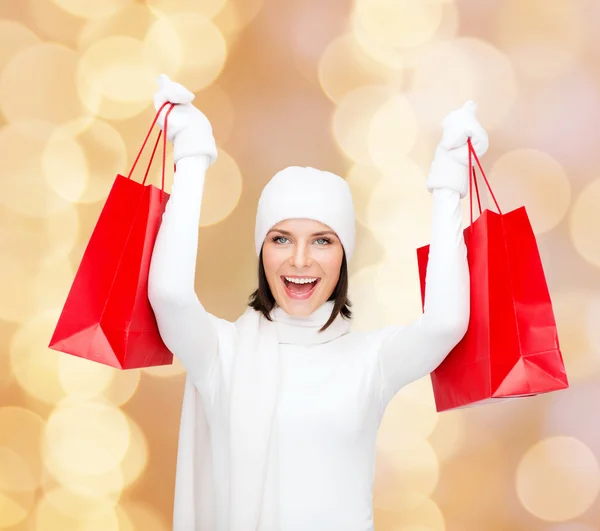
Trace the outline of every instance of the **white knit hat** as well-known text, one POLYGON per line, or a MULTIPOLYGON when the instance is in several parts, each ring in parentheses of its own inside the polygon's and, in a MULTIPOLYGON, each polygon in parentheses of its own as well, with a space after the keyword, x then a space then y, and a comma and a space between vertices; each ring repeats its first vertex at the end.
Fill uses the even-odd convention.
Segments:
POLYGON ((255 229, 255 244, 257 256, 259 255, 266 235, 272 227, 283 220, 295 218, 304 218, 316 220, 330 227, 338 236, 345 251, 348 262, 353 254, 355 242, 355 222, 353 201, 349 186, 343 178, 335 174, 310 167, 290 166, 276 173, 263 189, 258 204, 255 229))

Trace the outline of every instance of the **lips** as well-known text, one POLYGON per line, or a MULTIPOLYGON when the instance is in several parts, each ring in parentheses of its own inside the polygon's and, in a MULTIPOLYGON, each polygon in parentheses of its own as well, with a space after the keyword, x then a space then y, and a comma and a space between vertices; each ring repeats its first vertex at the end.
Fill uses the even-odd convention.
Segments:
POLYGON ((281 279, 284 286, 285 291, 288 298, 295 300, 305 300, 311 297, 315 290, 321 279, 319 278, 312 284, 307 283, 303 284, 295 284, 288 281, 282 276, 281 279), (307 288, 310 284, 310 289, 307 288))

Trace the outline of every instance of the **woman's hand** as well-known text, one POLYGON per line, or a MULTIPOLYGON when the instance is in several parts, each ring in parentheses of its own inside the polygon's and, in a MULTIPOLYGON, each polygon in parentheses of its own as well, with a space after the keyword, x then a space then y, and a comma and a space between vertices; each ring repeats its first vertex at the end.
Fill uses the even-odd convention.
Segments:
MULTIPOLYGON (((177 104, 168 115, 167 139, 173 143, 173 155, 175 164, 182 158, 206 155, 209 159, 209 165, 217 159, 217 151, 211 125, 205 115, 192 105, 195 95, 180 84, 172 81, 163 73, 158 79, 159 90, 154 94, 154 104, 157 111, 166 102, 177 104)), ((163 129, 165 116, 170 107, 166 106, 161 113, 157 121, 158 126, 163 129)))
POLYGON ((476 154, 479 158, 487 151, 489 144, 488 135, 476 118, 477 104, 472 101, 468 101, 461 107, 453 111, 445 117, 442 123, 443 129, 442 139, 436 149, 434 158, 426 184, 427 188, 431 191, 436 188, 445 188, 454 190, 459 192, 461 198, 466 196, 469 182, 468 167, 468 160, 469 156, 467 139, 470 138, 476 154))

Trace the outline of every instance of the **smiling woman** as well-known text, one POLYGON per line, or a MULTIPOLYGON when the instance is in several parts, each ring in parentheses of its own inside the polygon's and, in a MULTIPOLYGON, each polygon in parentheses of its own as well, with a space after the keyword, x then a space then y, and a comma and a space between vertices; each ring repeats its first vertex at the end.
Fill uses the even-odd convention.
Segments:
POLYGON ((467 135, 471 136, 478 156, 487 150, 487 136, 475 118, 475 106, 471 103, 454 112, 447 124, 426 184, 433 196, 433 216, 424 313, 415 323, 385 327, 367 332, 350 332, 347 265, 355 248, 355 222, 353 200, 347 182, 338 175, 313 168, 292 166, 279 171, 265 186, 258 201, 255 229, 255 248, 258 259, 258 287, 243 314, 234 323, 207 313, 194 291, 198 228, 206 170, 217 156, 211 127, 204 115, 190 103, 194 95, 164 77, 154 101, 158 109, 166 100, 176 104, 169 116, 169 139, 174 143, 175 179, 152 254, 148 293, 162 339, 187 370, 178 449, 173 531, 333 531, 373 531, 373 483, 378 427, 388 403, 400 389, 434 370, 465 334, 469 317, 469 274, 461 222, 460 198, 465 196, 469 173, 466 165, 467 135))

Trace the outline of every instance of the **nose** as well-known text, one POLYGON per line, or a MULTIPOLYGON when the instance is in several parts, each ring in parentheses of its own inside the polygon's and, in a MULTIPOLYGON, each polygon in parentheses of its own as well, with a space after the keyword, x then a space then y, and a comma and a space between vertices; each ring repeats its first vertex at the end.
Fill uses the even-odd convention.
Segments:
POLYGON ((310 254, 310 247, 301 243, 295 245, 293 251, 291 258, 291 265, 299 269, 310 266, 312 262, 312 258, 310 254))

